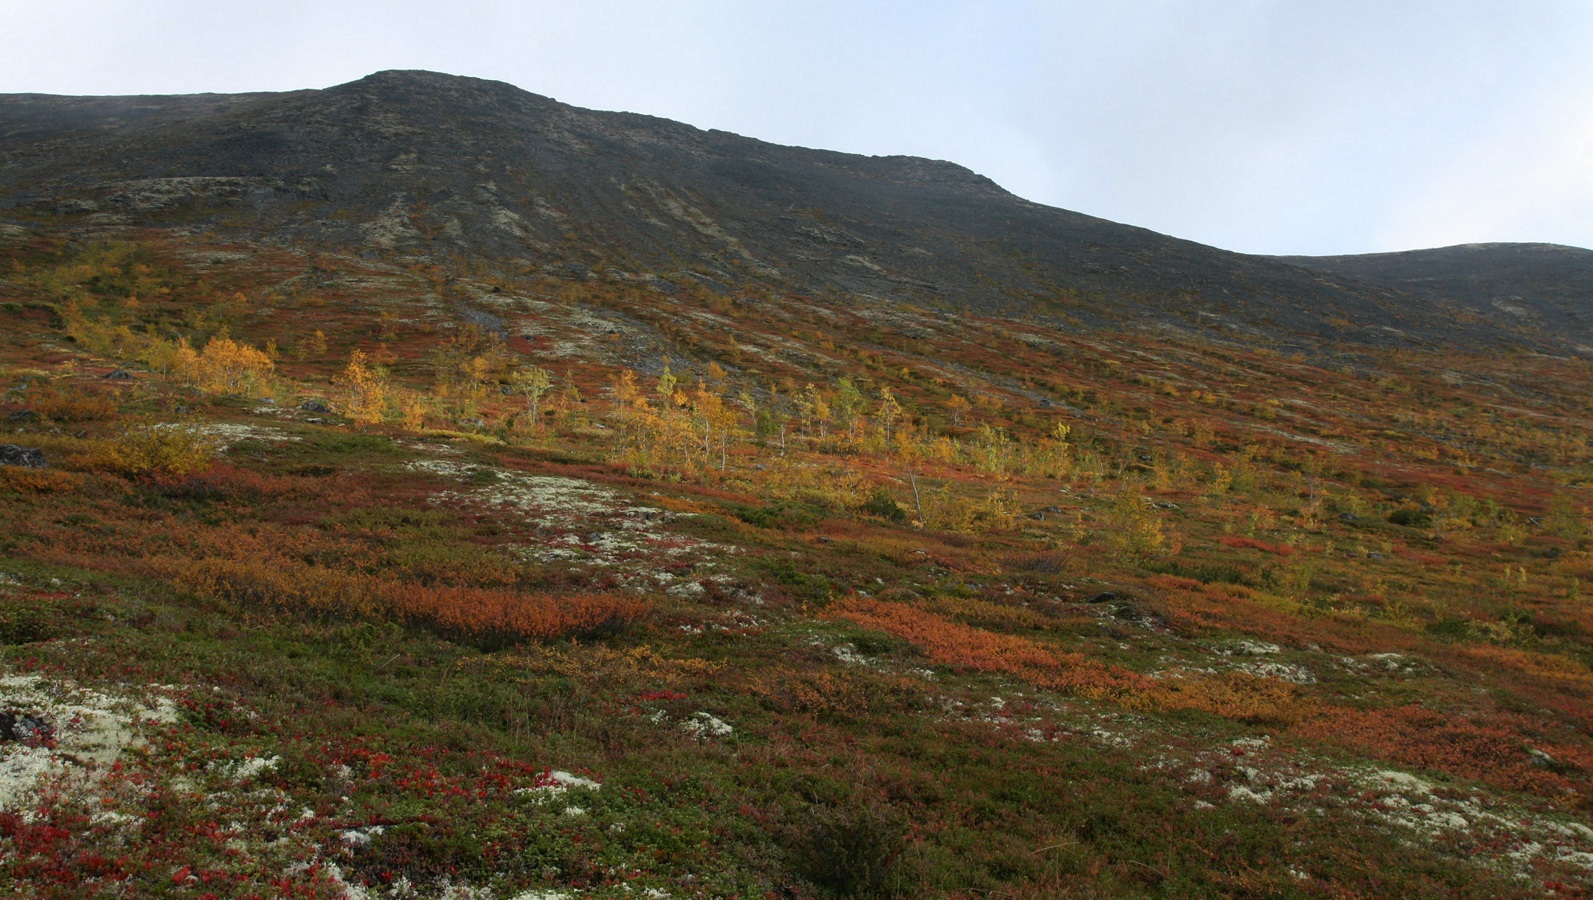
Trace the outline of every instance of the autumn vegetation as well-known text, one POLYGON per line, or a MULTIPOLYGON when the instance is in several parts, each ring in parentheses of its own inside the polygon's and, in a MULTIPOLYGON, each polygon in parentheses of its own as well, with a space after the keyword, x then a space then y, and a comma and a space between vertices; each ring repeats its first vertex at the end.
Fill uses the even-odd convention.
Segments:
MULTIPOLYGON (((148 765, 256 745, 287 759, 278 781, 336 850, 338 828, 389 823, 346 869, 368 886, 495 878, 504 885, 616 891, 615 860, 656 869, 661 891, 713 878, 703 896, 1587 896, 1582 868, 1546 852, 1511 863, 1524 844, 1445 831, 1395 841, 1349 780, 1313 795, 1312 808, 1226 802, 1245 745, 1341 773, 1403 766, 1447 791, 1557 822, 1593 816, 1593 381, 1586 361, 1508 352, 1482 357, 1363 347, 1247 347, 1221 335, 1082 328, 1061 318, 999 317, 752 290, 724 296, 682 277, 667 290, 628 281, 254 248, 248 266, 201 265, 218 247, 155 233, 109 242, 42 231, 0 247, 0 442, 42 451, 48 468, 0 467, 3 664, 95 683, 224 684, 237 710, 202 695, 148 765), (610 770, 594 812, 540 825, 533 849, 512 848, 535 812, 489 799, 541 784, 517 759, 610 770), (316 811, 335 791, 314 773, 349 768, 360 823, 316 811), (613 510, 551 492, 569 480, 614 492, 613 510), (734 739, 687 726, 700 712, 735 723, 734 739), (278 735, 237 711, 251 705, 295 724, 278 735)), ((57 833, 0 819, 0 875, 54 897, 100 853, 104 887, 151 884, 170 847, 106 855, 87 814, 61 806, 57 833)), ((290 896, 220 849, 199 854, 214 896, 290 896)), ((174 800, 150 828, 172 843, 210 815, 174 800)))

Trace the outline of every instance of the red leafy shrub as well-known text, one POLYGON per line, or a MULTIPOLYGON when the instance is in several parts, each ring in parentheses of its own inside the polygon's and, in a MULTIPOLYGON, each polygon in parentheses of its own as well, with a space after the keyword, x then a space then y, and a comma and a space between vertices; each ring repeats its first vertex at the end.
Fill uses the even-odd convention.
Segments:
POLYGON ((1560 794, 1570 786, 1566 776, 1542 765, 1529 753, 1519 733, 1494 724, 1481 724, 1413 705, 1371 710, 1323 707, 1293 727, 1296 734, 1355 748, 1363 752, 1413 766, 1446 772, 1507 788, 1551 795, 1560 794))
POLYGON ((1009 674, 1044 688, 1061 690, 1088 698, 1114 701, 1133 708, 1156 710, 1198 710, 1245 722, 1286 723, 1298 719, 1306 709, 1293 686, 1275 680, 1238 673, 1159 680, 1018 636, 994 633, 956 622, 905 604, 851 597, 830 607, 827 615, 890 633, 919 647, 933 662, 961 670, 1009 674))
POLYGON ((556 596, 505 589, 421 585, 305 564, 289 564, 282 560, 169 560, 165 566, 179 586, 200 595, 223 599, 249 609, 339 617, 394 618, 430 624, 450 632, 479 637, 499 636, 514 639, 545 639, 596 634, 628 625, 643 616, 650 606, 639 598, 600 594, 556 596))
POLYGON ((1027 638, 984 631, 905 604, 851 597, 830 607, 828 617, 840 618, 905 639, 921 649, 935 663, 961 670, 1010 674, 1042 686, 1069 690, 1082 696, 1115 697, 1151 688, 1153 682, 1132 672, 1100 663, 1080 654, 1056 650, 1027 638))
POLYGON ((1287 558, 1292 556, 1296 550, 1292 547, 1282 544, 1276 544, 1253 538, 1241 536, 1230 535, 1219 538, 1219 542, 1225 546, 1243 549, 1255 549, 1270 553, 1287 558))

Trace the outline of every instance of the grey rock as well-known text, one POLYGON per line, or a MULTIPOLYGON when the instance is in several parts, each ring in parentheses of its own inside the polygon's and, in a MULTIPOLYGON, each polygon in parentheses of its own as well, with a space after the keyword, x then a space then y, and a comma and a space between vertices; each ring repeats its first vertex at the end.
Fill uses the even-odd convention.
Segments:
POLYGON ((0 711, 0 743, 12 742, 21 743, 31 747, 43 747, 52 746, 54 739, 54 729, 42 717, 13 710, 0 711))
POLYGON ((0 444, 0 465, 16 466, 30 468, 46 468, 47 464, 43 454, 40 450, 33 448, 25 448, 17 445, 7 444, 0 444))

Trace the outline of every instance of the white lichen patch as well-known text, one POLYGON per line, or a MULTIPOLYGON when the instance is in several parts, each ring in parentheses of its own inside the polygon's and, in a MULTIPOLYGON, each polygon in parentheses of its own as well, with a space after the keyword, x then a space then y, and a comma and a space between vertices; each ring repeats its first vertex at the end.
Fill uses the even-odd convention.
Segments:
POLYGON ((7 675, 0 678, 0 708, 15 715, 29 716, 48 727, 39 740, 0 743, 0 809, 30 815, 33 799, 48 786, 70 789, 89 787, 108 771, 124 749, 140 740, 141 733, 146 727, 177 722, 176 706, 164 698, 148 702, 114 696, 34 675, 7 675))
POLYGON ((846 664, 868 666, 872 665, 872 660, 858 652, 851 643, 843 643, 830 648, 832 653, 837 659, 846 664))
POLYGON ((339 839, 346 846, 357 848, 367 846, 371 843, 372 839, 379 836, 385 832, 385 827, 380 825, 344 829, 339 832, 339 839))
POLYGON ((537 802, 544 802, 549 799, 562 796, 573 790, 582 790, 597 791, 601 789, 600 782, 560 770, 551 770, 537 777, 537 783, 531 787, 518 789, 514 792, 519 795, 532 797, 537 802))
POLYGON ((1235 802, 1264 804, 1272 800, 1273 792, 1269 790, 1256 790, 1244 785, 1235 785, 1229 788, 1228 798, 1235 802))
POLYGON ((699 739, 718 738, 730 737, 734 730, 732 726, 709 713, 699 711, 681 723, 682 730, 699 739))
POLYGON ((1255 640, 1237 640, 1213 648, 1216 653, 1225 656, 1262 656, 1275 655, 1281 653, 1281 647, 1276 644, 1255 640))
POLYGON ((1426 795, 1431 793, 1432 788, 1429 783, 1411 774, 1392 770, 1380 770, 1371 773, 1370 780, 1381 786, 1385 786, 1397 790, 1426 795))
POLYGON ((269 426, 234 423, 212 422, 193 426, 173 424, 165 424, 159 427, 168 428, 179 428, 186 427, 212 441, 218 450, 224 450, 243 440, 254 440, 273 443, 300 441, 301 437, 287 433, 281 429, 269 426))
POLYGON ((1294 684, 1312 684, 1317 680, 1313 673, 1301 666, 1270 661, 1247 662, 1234 666, 1235 670, 1256 676, 1279 680, 1294 684))
MULTIPOLYGON (((1235 740, 1189 756, 1171 750, 1142 764, 1142 768, 1165 772, 1198 795, 1217 789, 1229 803, 1318 810, 1330 806, 1355 813, 1411 843, 1439 842, 1459 832, 1469 838, 1472 845, 1498 848, 1486 857, 1526 875, 1545 863, 1593 871, 1593 828, 1542 812, 1518 809, 1504 799, 1437 786, 1431 781, 1405 771, 1337 765, 1278 752, 1268 736, 1235 740)), ((1196 808, 1207 808, 1204 800, 1196 800, 1196 808)))
POLYGON ((533 475, 439 459, 422 459, 407 464, 410 469, 462 480, 470 480, 490 475, 495 481, 470 493, 470 498, 491 504, 517 508, 534 514, 590 517, 613 517, 651 521, 676 515, 648 507, 631 505, 616 491, 592 482, 565 477, 533 475))
POLYGON ((671 532, 664 526, 687 515, 637 503, 605 485, 567 477, 531 474, 432 457, 408 463, 410 469, 474 484, 469 490, 441 492, 434 497, 437 502, 492 507, 507 513, 524 525, 527 539, 509 546, 508 551, 527 561, 597 569, 616 580, 623 589, 644 593, 664 591, 686 599, 707 593, 710 584, 727 596, 738 596, 755 606, 759 599, 736 587, 726 576, 712 575, 716 557, 739 552, 738 548, 690 538, 671 532))
POLYGON ((209 769, 227 779, 242 782, 251 780, 266 772, 276 769, 281 762, 280 756, 250 757, 234 762, 214 762, 210 764, 209 769))

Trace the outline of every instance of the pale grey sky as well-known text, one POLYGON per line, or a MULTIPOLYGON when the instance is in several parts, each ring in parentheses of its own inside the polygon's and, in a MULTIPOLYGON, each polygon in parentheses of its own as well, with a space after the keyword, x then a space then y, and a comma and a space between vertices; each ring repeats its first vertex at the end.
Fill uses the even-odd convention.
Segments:
POLYGON ((497 79, 580 106, 641 112, 782 143, 870 154, 910 154, 957 161, 1032 200, 1246 252, 1329 254, 1406 249, 1485 241, 1545 241, 1593 248, 1593 0, 1082 0, 953 2, 885 0, 586 0, 575 2, 360 0, 0 0, 0 91, 81 94, 224 92, 331 86, 386 68, 418 68, 497 79))

